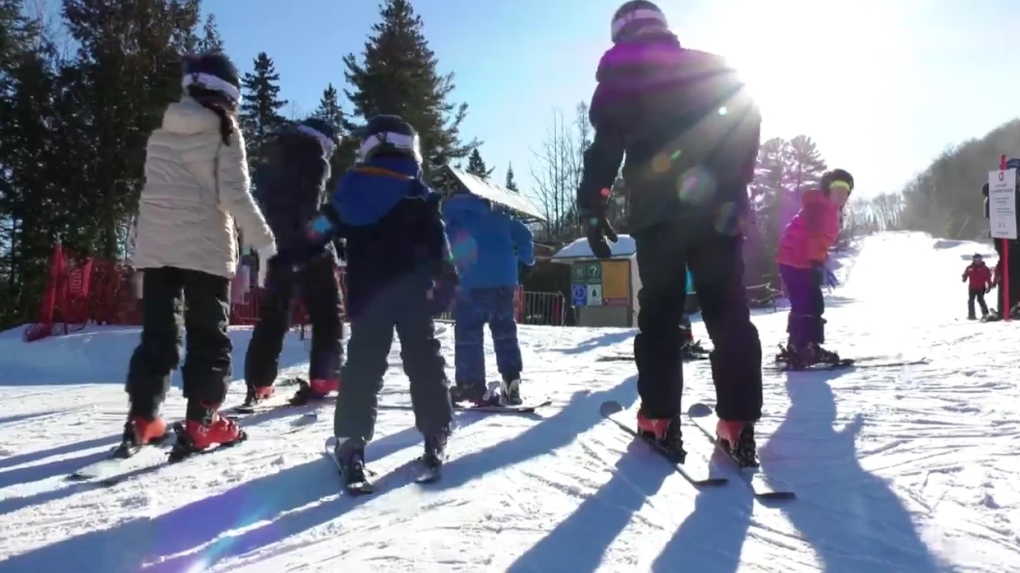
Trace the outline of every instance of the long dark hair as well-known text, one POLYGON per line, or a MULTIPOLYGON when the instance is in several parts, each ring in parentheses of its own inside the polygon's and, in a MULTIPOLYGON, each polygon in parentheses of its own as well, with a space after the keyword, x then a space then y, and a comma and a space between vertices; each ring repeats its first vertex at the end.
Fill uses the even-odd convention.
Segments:
POLYGON ((193 84, 186 88, 187 94, 198 102, 204 107, 216 113, 220 120, 220 131, 223 144, 229 146, 230 139, 237 127, 236 123, 232 115, 236 110, 236 104, 220 92, 193 84))

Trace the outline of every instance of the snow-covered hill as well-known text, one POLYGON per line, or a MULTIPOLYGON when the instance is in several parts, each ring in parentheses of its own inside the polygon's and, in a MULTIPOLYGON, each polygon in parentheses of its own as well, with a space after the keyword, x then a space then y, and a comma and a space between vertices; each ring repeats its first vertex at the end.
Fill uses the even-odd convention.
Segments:
MULTIPOLYGON (((287 410, 257 415, 246 423, 252 438, 243 445, 105 488, 63 481, 66 474, 103 455, 118 439, 124 414, 123 374, 138 333, 131 329, 98 329, 24 345, 17 332, 0 335, 0 573, 105 573, 233 571, 268 572, 612 572, 715 573, 752 572, 907 573, 1020 571, 1020 489, 1016 477, 1020 455, 1020 337, 1015 324, 965 322, 966 291, 959 278, 968 254, 991 250, 978 244, 938 245, 930 237, 902 233, 868 237, 854 260, 844 260, 843 284, 829 297, 829 345, 845 356, 926 355, 930 363, 912 367, 766 375, 766 416, 760 424, 764 470, 796 488, 798 500, 760 504, 737 479, 720 488, 698 492, 653 454, 599 417, 598 405, 609 398, 636 407, 633 363, 595 361, 604 354, 630 351, 631 330, 521 327, 529 393, 551 396, 554 405, 533 416, 501 416, 460 413, 443 482, 428 487, 411 483, 405 464, 420 453, 401 369, 389 371, 371 463, 383 477, 376 495, 355 500, 340 495, 334 466, 321 452, 333 422, 327 407, 311 425, 294 425, 297 414, 287 410)), ((713 399, 706 362, 687 366, 687 402, 713 399)), ((786 337, 784 313, 754 316, 768 351, 786 337)), ((305 345, 294 336, 285 347, 286 376, 303 373, 305 345)), ((711 456, 708 443, 692 430, 687 437, 693 456, 711 456)), ((171 417, 183 414, 183 399, 175 388, 164 411, 171 417)), ((242 357, 250 331, 237 328, 235 359, 242 357)), ((244 385, 235 382, 230 401, 240 402, 244 385)), ((452 331, 441 335, 452 359, 452 331)), ((399 363, 399 346, 394 345, 391 364, 399 363)), ((705 338, 703 326, 695 321, 695 335, 705 338)))

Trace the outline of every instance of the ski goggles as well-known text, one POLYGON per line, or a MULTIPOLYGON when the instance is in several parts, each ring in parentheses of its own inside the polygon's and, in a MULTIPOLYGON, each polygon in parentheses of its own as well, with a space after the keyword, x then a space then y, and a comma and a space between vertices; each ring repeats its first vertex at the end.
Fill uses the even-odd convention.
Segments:
POLYGON ((845 191, 849 194, 852 190, 852 186, 846 182, 837 180, 830 183, 828 187, 830 191, 835 190, 841 190, 845 191))

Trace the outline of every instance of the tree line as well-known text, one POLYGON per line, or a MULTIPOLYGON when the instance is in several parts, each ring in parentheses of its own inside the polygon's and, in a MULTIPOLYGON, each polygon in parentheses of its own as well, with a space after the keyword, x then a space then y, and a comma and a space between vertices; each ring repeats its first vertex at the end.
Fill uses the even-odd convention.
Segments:
MULTIPOLYGON (((0 329, 32 319, 44 289, 53 245, 60 241, 70 253, 119 261, 126 253, 143 178, 146 137, 159 124, 166 105, 179 99, 182 60, 188 53, 229 50, 218 33, 215 16, 202 17, 202 0, 59 0, 59 17, 51 20, 30 0, 0 0, 0 193, 0 329)), ((343 57, 343 77, 326 82, 313 115, 328 122, 346 138, 333 159, 334 177, 353 162, 356 132, 368 116, 397 112, 419 129, 428 176, 449 163, 487 180, 494 171, 479 154, 480 140, 467 138, 460 132, 469 105, 454 101, 455 74, 443 71, 425 36, 424 24, 407 0, 381 0, 378 21, 370 28, 364 50, 343 57)), ((974 198, 986 167, 987 147, 1002 148, 1005 140, 1016 141, 1020 122, 1001 127, 993 143, 968 142, 949 151, 901 194, 887 194, 870 201, 855 200, 843 222, 848 235, 886 229, 915 228, 950 236, 977 232, 981 200, 974 198), (958 165, 963 154, 982 166, 963 173, 958 165)), ((816 182, 826 165, 811 137, 801 135, 789 140, 773 139, 762 144, 757 180, 752 188, 755 221, 748 244, 748 284, 776 281, 770 254, 800 192, 816 182)), ((534 154, 528 193, 541 207, 547 220, 535 226, 536 240, 557 243, 581 237, 573 201, 582 171, 583 153, 593 136, 585 103, 568 112, 554 111, 548 134, 534 154)), ((234 61, 243 72, 240 120, 252 163, 268 136, 296 117, 293 106, 281 96, 281 79, 270 53, 260 53, 250 62, 234 61)), ((628 191, 621 178, 614 186, 612 216, 617 229, 627 232, 628 191)), ((520 193, 512 164, 502 186, 520 193)))
MULTIPOLYGON (((59 240, 69 253, 121 261, 128 247, 143 176, 146 137, 160 124, 165 106, 180 98, 183 58, 200 51, 229 51, 218 32, 214 15, 202 20, 202 0, 59 0, 59 17, 52 21, 29 0, 0 0, 0 171, 0 329, 33 319, 46 283, 52 249, 59 240)), ((424 25, 407 0, 383 0, 363 51, 343 57, 343 90, 328 82, 313 115, 329 122, 343 135, 351 135, 372 115, 397 112, 419 130, 428 175, 451 161, 484 178, 492 174, 478 152, 479 141, 462 137, 460 127, 469 109, 466 103, 452 102, 455 75, 443 72, 424 35, 424 25)), ((243 72, 240 123, 246 139, 249 161, 255 162, 267 136, 295 117, 287 117, 289 102, 281 97, 280 78, 270 54, 260 52, 251 63, 234 61, 243 72)), ((341 173, 353 162, 355 141, 349 136, 333 159, 333 175, 341 173)), ((510 169, 506 186, 517 189, 510 169)))

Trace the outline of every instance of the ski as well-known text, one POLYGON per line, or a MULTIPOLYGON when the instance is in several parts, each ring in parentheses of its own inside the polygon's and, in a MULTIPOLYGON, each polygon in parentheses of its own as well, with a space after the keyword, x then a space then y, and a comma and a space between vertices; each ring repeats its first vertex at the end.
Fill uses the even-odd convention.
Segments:
POLYGON ((344 492, 348 495, 354 497, 371 494, 375 492, 375 485, 372 479, 376 474, 366 466, 364 469, 364 480, 347 481, 343 473, 343 467, 335 453, 336 437, 330 436, 324 441, 324 455, 330 459, 336 467, 338 473, 343 481, 344 492))
POLYGON ((550 399, 536 404, 506 405, 470 405, 458 403, 454 403, 454 409, 458 411, 467 411, 484 413, 523 414, 533 413, 540 408, 549 406, 553 403, 550 399))
POLYGON ((696 486, 720 486, 729 483, 726 477, 712 476, 707 464, 696 469, 689 466, 686 459, 681 460, 674 454, 662 448, 652 440, 645 437, 637 431, 632 421, 625 421, 621 415, 625 410, 619 402, 613 401, 606 401, 601 404, 600 409, 601 415, 632 436, 645 442, 657 453, 670 463, 679 474, 692 484, 696 486))
MULTIPOLYGON (((603 362, 613 362, 622 361, 633 362, 635 359, 632 354, 612 354, 608 355, 603 355, 596 359, 596 361, 603 362)), ((710 355, 707 353, 699 353, 695 354, 685 354, 682 358, 683 362, 688 362, 709 359, 710 355)))
POLYGON ((780 361, 773 365, 763 367, 768 370, 783 372, 801 372, 824 371, 854 368, 888 368, 927 364, 927 356, 916 359, 898 360, 892 359, 886 360, 878 359, 872 360, 842 359, 836 362, 827 362, 817 363, 807 366, 792 366, 787 363, 780 361))
POLYGON ((713 429, 706 425, 709 420, 715 419, 712 407, 702 403, 694 403, 688 410, 688 416, 693 423, 710 442, 731 461, 739 472, 743 481, 753 492, 756 498, 776 500, 783 499, 792 499, 796 497, 795 492, 771 480, 757 467, 742 467, 739 461, 720 445, 713 429))
POLYGON ((228 449, 246 440, 248 435, 242 433, 240 440, 227 444, 217 444, 205 449, 194 449, 189 443, 183 423, 177 421, 171 425, 171 430, 162 443, 132 448, 123 443, 112 453, 110 458, 94 463, 79 469, 67 476, 66 480, 79 482, 96 483, 108 487, 113 486, 130 478, 156 471, 168 465, 176 464, 190 458, 228 449))

